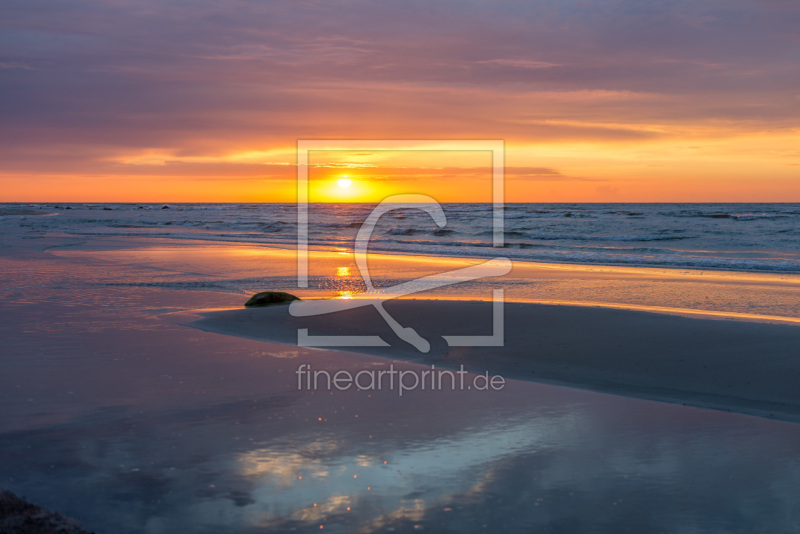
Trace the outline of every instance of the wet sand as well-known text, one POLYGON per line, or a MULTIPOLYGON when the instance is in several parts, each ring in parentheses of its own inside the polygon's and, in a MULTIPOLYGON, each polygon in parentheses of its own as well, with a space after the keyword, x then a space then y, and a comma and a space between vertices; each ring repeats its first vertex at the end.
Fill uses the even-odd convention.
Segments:
POLYGON ((502 347, 448 347, 441 335, 490 335, 492 331, 492 304, 487 302, 414 300, 404 299, 383 302, 386 309, 402 326, 411 326, 432 343, 431 353, 423 354, 396 336, 372 306, 312 317, 291 317, 288 305, 264 308, 209 311, 191 325, 204 330, 288 344, 297 343, 297 329, 306 328, 314 335, 380 335, 391 347, 353 347, 348 350, 453 369, 463 365, 468 371, 517 379, 548 382, 616 394, 795 421, 800 420, 800 326, 767 324, 691 318, 619 309, 510 303, 504 304, 505 333, 502 347))
MULTIPOLYGON (((43 507, 76 518, 85 528, 101 533, 320 531, 346 532, 485 531, 789 531, 800 517, 793 491, 799 484, 800 425, 625 396, 665 398, 644 378, 663 375, 684 385, 669 393, 702 406, 723 398, 730 407, 734 387, 750 409, 764 410, 780 396, 791 403, 792 361, 775 350, 793 340, 794 326, 703 320, 626 310, 506 303, 506 339, 515 352, 501 357, 490 349, 444 350, 440 334, 488 334, 488 302, 388 302, 389 312, 433 341, 432 353, 423 356, 391 336, 384 321, 370 309, 305 320, 313 335, 353 327, 383 335, 396 346, 381 355, 292 347, 297 325, 284 309, 246 310, 241 306, 254 289, 292 290, 294 257, 270 248, 224 244, 48 236, 13 241, 6 236, 0 259, 3 274, 0 332, 0 485, 43 507), (477 373, 487 368, 508 378, 502 391, 413 391, 399 398, 397 391, 312 391, 298 389, 295 371, 303 364, 330 371, 397 368, 421 373, 433 361, 441 367, 462 361, 477 373), (187 327, 215 308, 204 320, 239 324, 234 336, 187 327), (608 365, 596 347, 609 351, 619 345, 630 347, 608 365), (614 395, 555 385, 559 377, 614 395), (748 379, 745 372, 758 360, 769 373, 748 379), (693 351, 691 361, 682 362, 670 356, 677 347, 693 351), (642 391, 619 394, 637 382, 642 391)), ((747 310, 788 317, 797 281, 716 273, 712 282, 703 274, 620 272, 518 265, 525 273, 506 286, 507 295, 564 298, 584 286, 609 306, 679 304, 716 290, 712 311, 747 310), (617 291, 634 279, 639 280, 632 292, 617 291)), ((349 255, 323 252, 305 297, 330 296, 358 289, 349 255)), ((376 261, 378 283, 388 286, 423 273, 462 266, 465 261, 386 257, 376 261)), ((486 296, 495 279, 483 285, 457 287, 435 298, 486 296)), ((795 405, 774 412, 789 419, 795 405)))

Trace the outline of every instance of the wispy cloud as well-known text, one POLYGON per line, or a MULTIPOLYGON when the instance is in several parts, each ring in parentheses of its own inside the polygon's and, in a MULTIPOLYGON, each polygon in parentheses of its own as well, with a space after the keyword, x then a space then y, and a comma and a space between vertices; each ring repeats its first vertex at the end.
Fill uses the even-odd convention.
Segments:
MULTIPOLYGON (((800 122, 800 73, 798 69, 800 10, 794 0, 683 0, 651 2, 566 0, 555 2, 369 1, 365 0, 276 2, 245 0, 166 2, 158 0, 5 0, 0 7, 0 114, 0 165, 33 174, 49 168, 75 173, 111 172, 120 165, 225 165, 293 162, 291 151, 297 139, 380 138, 506 139, 512 159, 515 147, 570 145, 581 147, 651 147, 682 138, 724 140, 795 128, 800 122)), ((520 155, 512 165, 539 164, 520 155)), ((570 162, 550 161, 543 165, 574 167, 570 162)))
POLYGON ((35 70, 32 66, 27 64, 23 62, 0 62, 0 70, 35 70))
POLYGON ((496 65, 506 67, 510 67, 522 69, 538 69, 549 68, 559 66, 559 64, 543 61, 539 61, 528 59, 492 59, 490 60, 482 60, 477 62, 480 64, 496 65))

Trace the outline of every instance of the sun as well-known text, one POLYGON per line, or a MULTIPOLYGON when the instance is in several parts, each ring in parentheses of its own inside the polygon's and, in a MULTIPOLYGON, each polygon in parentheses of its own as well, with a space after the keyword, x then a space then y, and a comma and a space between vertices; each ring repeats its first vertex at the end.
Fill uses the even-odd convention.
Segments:
POLYGON ((352 180, 346 178, 342 178, 337 181, 338 186, 345 189, 350 187, 352 184, 352 180))

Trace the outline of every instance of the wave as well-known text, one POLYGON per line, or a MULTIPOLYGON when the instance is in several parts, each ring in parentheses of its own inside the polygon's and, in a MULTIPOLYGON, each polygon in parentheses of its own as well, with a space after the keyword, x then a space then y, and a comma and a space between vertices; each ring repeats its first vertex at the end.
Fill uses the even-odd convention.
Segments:
POLYGON ((409 236, 414 235, 418 232, 413 228, 391 228, 385 232, 390 235, 409 236))
POLYGON ((624 235, 614 236, 596 236, 574 235, 545 235, 527 234, 526 237, 533 240, 546 241, 581 241, 604 242, 638 242, 667 241, 696 239, 700 236, 688 235, 636 236, 628 236, 624 235))
MULTIPOLYGON (((519 260, 572 263, 614 264, 756 271, 800 272, 800 204, 509 204, 505 210, 505 249, 493 248, 492 204, 442 204, 448 222, 446 228, 437 228, 428 214, 416 209, 398 210, 382 218, 370 245, 372 249, 399 253, 489 257, 501 254, 519 260)), ((0 208, 32 208, 58 212, 61 216, 24 220, 24 227, 77 235, 157 236, 170 238, 272 244, 291 247, 297 240, 294 204, 167 204, 139 204, 89 203, 85 204, 0 204, 0 208)), ((355 233, 376 204, 331 204, 310 206, 309 244, 323 247, 352 246, 355 233)))
POLYGON ((334 223, 317 223, 316 226, 324 228, 339 228, 343 229, 358 228, 362 227, 363 221, 361 222, 334 223))

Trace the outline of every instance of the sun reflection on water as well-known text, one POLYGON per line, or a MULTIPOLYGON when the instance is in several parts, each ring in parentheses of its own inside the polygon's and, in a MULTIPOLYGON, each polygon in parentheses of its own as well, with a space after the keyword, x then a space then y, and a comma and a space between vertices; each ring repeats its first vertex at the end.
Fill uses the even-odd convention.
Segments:
POLYGON ((337 442, 321 440, 300 444, 256 449, 240 454, 237 459, 239 472, 253 484, 252 497, 258 503, 250 519, 262 526, 318 528, 320 524, 341 525, 355 521, 359 528, 350 531, 371 531, 384 529, 400 522, 421 522, 431 510, 442 510, 452 502, 456 494, 461 501, 482 498, 487 482, 492 479, 493 463, 522 447, 528 450, 546 449, 556 428, 577 427, 574 415, 565 414, 545 421, 527 417, 441 439, 425 440, 404 449, 375 454, 340 446, 337 442))

